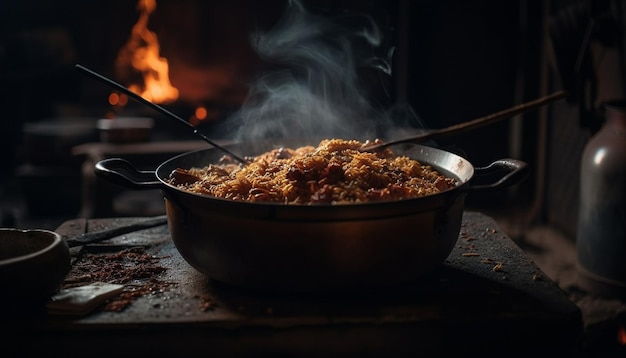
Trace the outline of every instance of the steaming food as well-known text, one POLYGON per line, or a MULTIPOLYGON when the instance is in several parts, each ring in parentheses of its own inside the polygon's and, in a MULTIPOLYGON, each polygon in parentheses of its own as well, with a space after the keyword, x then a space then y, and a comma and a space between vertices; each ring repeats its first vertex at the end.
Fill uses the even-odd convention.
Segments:
POLYGON ((168 181, 177 188, 191 192, 240 201, 261 202, 274 202, 288 204, 345 204, 387 200, 398 200, 425 196, 455 187, 457 183, 456 179, 442 175, 429 165, 423 164, 406 156, 396 155, 388 148, 382 151, 373 153, 359 151, 360 148, 370 145, 370 141, 362 142, 356 140, 326 139, 321 141, 317 147, 305 146, 294 149, 288 148, 277 148, 254 157, 249 164, 222 163, 186 169, 178 168, 173 171, 168 181))

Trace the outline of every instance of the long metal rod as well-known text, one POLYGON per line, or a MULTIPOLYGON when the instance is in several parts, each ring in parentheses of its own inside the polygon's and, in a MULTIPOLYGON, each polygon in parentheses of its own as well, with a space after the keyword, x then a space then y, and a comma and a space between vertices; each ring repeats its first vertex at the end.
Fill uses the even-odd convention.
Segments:
POLYGON ((76 64, 76 69, 110 86, 142 103, 163 114, 169 118, 177 121, 193 130, 193 134, 198 136, 213 146, 228 154, 238 161, 244 164, 248 164, 247 160, 233 153, 229 150, 214 142, 197 130, 197 128, 187 121, 166 109, 144 98, 140 95, 132 91, 126 87, 94 71, 79 64, 76 64))
POLYGON ((165 215, 158 216, 143 220, 132 224, 99 231, 85 233, 71 238, 66 238, 66 242, 70 248, 71 247, 79 246, 102 241, 105 240, 132 232, 167 224, 167 216, 165 215))
POLYGON ((377 151, 392 145, 403 143, 418 143, 426 140, 444 137, 478 128, 515 115, 536 107, 542 106, 558 99, 565 98, 568 94, 564 91, 559 91, 550 95, 528 102, 482 117, 466 122, 439 129, 427 130, 419 134, 408 137, 403 139, 395 140, 365 147, 360 149, 362 151, 377 151))

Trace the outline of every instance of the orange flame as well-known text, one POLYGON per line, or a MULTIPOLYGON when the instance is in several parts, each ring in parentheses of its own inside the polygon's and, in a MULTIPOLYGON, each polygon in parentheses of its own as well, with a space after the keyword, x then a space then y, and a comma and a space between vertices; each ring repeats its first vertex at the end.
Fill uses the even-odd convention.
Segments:
POLYGON ((156 34, 148 29, 148 22, 150 14, 156 9, 156 0, 140 0, 137 7, 140 13, 139 19, 132 29, 131 35, 128 41, 120 51, 116 60, 116 70, 121 74, 132 72, 139 72, 142 76, 140 83, 131 83, 127 88, 148 100, 157 103, 166 103, 174 101, 178 98, 178 90, 171 85, 168 74, 169 70, 167 59, 160 56, 160 46, 156 34))

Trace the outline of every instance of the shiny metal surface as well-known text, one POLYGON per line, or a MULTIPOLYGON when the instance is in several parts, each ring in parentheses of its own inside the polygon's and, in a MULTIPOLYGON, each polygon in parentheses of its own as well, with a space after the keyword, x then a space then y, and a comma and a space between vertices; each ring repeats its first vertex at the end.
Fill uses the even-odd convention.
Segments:
POLYGON ((626 101, 611 102, 606 105, 606 118, 602 127, 589 141, 584 149, 581 161, 581 167, 578 228, 577 233, 577 258, 578 270, 586 288, 600 295, 626 297, 626 225, 626 101))
MULTIPOLYGON (((135 172, 125 163, 117 161, 100 162, 97 166, 102 175, 120 182, 128 181, 131 187, 141 187, 142 180, 151 188, 160 186, 166 201, 168 224, 173 241, 184 259, 199 271, 216 280, 240 287, 289 292, 310 292, 372 289, 414 280, 437 268, 446 259, 458 239, 466 194, 471 191, 470 181, 476 170, 469 161, 454 154, 434 148, 416 145, 393 149, 398 154, 405 154, 421 162, 429 164, 441 172, 458 178, 458 186, 443 192, 425 197, 404 200, 343 205, 291 205, 234 201, 185 192, 167 183, 166 179, 174 169, 207 165, 218 160, 222 153, 213 148, 179 155, 161 164, 155 172, 158 184, 144 172, 135 172)), ((500 182, 492 186, 483 186, 481 190, 496 189, 517 182, 527 169, 525 163, 508 160, 497 163, 509 169, 500 182)), ((271 143, 260 144, 237 144, 236 150, 254 155, 279 146, 271 143)))

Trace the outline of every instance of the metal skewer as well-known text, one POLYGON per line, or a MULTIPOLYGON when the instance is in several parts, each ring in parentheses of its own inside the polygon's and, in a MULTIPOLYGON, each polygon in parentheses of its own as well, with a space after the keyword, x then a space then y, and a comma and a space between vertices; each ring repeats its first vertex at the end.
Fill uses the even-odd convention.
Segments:
POLYGON ((74 237, 66 238, 66 242, 70 248, 77 246, 85 245, 90 243, 94 243, 106 240, 114 237, 141 230, 167 224, 167 215, 161 215, 143 220, 139 222, 124 226, 92 232, 84 233, 74 237))
POLYGON ((76 64, 76 69, 112 87, 159 112, 170 118, 175 120, 187 126, 192 129, 194 134, 200 137, 211 145, 228 154, 238 161, 244 164, 248 164, 249 161, 233 153, 226 148, 214 142, 196 129, 192 124, 164 108, 144 98, 140 95, 130 90, 126 87, 98 73, 79 64, 76 64))
POLYGON ((466 122, 439 129, 426 130, 416 135, 401 139, 381 143, 359 149, 364 152, 371 152, 381 150, 392 145, 404 143, 417 143, 432 139, 444 137, 478 128, 515 115, 536 107, 542 106, 549 103, 567 96, 566 91, 559 91, 552 94, 492 114, 466 122))

